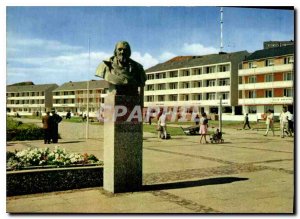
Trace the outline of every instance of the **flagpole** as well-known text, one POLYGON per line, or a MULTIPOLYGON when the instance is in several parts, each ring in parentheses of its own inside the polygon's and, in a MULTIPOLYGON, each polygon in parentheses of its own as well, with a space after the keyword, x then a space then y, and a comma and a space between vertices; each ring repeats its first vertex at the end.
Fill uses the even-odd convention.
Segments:
MULTIPOLYGON (((89 75, 88 76, 87 85, 87 113, 86 128, 86 140, 88 139, 89 135, 89 75)), ((89 36, 88 43, 88 51, 89 49, 88 56, 88 74, 91 72, 90 71, 90 38, 89 36)))

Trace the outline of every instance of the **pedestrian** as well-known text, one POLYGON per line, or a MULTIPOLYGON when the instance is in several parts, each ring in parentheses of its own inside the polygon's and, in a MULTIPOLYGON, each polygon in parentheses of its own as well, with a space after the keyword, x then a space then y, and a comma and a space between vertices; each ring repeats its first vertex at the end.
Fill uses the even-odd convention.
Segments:
POLYGON ((86 122, 87 117, 85 113, 82 118, 83 123, 85 120, 86 122))
POLYGON ((203 112, 199 122, 200 122, 200 129, 199 134, 201 135, 200 142, 201 144, 202 142, 203 137, 204 137, 205 143, 209 143, 208 142, 206 138, 207 133, 208 135, 208 120, 205 112, 203 112))
POLYGON ((66 119, 71 119, 71 114, 69 110, 66 115, 66 119))
POLYGON ((266 124, 266 131, 264 135, 265 136, 267 136, 270 129, 272 130, 273 134, 273 136, 275 136, 274 129, 274 116, 271 110, 270 109, 267 111, 266 124))
POLYGON ((286 132, 288 135, 288 117, 286 107, 283 107, 282 111, 280 115, 280 131, 281 135, 280 133, 281 138, 284 138, 286 132))
POLYGON ((293 114, 288 111, 287 110, 288 124, 288 132, 289 136, 293 136, 294 130, 294 121, 293 121, 294 119, 293 114))
POLYGON ((163 111, 160 117, 159 116, 157 131, 158 129, 158 137, 160 138, 167 139, 167 134, 166 119, 167 119, 166 117, 166 113, 163 111), (164 137, 161 137, 162 136, 164 137))
POLYGON ((48 111, 45 116, 42 117, 42 121, 44 133, 44 144, 50 144, 50 139, 51 141, 50 134, 50 126, 49 124, 50 112, 48 111))
POLYGON ((58 124, 62 121, 62 117, 57 114, 56 113, 54 109, 52 112, 52 116, 50 116, 49 121, 50 126, 51 138, 53 143, 58 143, 58 124))
POLYGON ((243 129, 245 129, 246 125, 247 125, 249 129, 251 129, 249 121, 248 113, 246 113, 244 120, 244 124, 243 129))
POLYGON ((196 126, 198 126, 200 121, 199 115, 197 114, 194 120, 196 126))

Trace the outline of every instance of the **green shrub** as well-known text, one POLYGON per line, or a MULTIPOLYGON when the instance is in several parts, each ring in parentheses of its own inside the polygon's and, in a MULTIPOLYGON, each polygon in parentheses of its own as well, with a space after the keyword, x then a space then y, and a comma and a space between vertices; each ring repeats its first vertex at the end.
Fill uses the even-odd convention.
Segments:
POLYGON ((23 124, 22 122, 13 120, 12 118, 7 118, 7 141, 26 140, 38 140, 43 139, 44 133, 43 129, 39 127, 34 124, 23 124))

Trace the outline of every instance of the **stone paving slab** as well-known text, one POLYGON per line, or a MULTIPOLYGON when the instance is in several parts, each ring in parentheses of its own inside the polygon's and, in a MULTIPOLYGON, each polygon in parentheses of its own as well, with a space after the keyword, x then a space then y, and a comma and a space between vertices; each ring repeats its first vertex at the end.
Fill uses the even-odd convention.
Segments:
MULTIPOLYGON (((263 137, 263 131, 224 129, 225 144, 199 144, 200 136, 174 136, 169 140, 158 139, 156 135, 151 133, 144 133, 143 164, 143 180, 144 186, 143 191, 131 193, 111 194, 104 191, 102 187, 21 196, 7 197, 6 212, 17 213, 23 212, 58 213, 293 213, 294 185, 294 142, 292 137, 282 139, 278 136, 263 137)), ((73 123, 61 122, 60 129, 63 137, 57 145, 64 147, 67 151, 82 153, 94 153, 98 158, 103 159, 103 126, 90 125, 91 135, 90 139, 84 139, 85 127, 83 123, 73 123)), ((7 150, 23 149, 29 146, 44 147, 43 141, 28 141, 24 142, 8 142, 7 150)), ((49 144, 50 149, 56 144, 49 144)))

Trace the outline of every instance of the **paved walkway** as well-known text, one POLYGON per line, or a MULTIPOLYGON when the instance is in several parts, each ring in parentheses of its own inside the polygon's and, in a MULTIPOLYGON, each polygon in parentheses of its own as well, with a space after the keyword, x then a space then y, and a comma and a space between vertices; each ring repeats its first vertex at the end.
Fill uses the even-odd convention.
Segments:
MULTIPOLYGON (((14 213, 24 212, 63 213, 195 213, 293 213, 294 183, 294 142, 292 137, 281 139, 279 135, 264 137, 262 131, 224 129, 225 144, 199 144, 199 136, 176 136, 169 140, 156 139, 156 135, 149 133, 144 133, 143 161, 143 191, 131 193, 113 194, 108 193, 101 187, 85 189, 10 197, 7 198, 7 212, 14 213)), ((89 130, 91 139, 85 140, 85 126, 81 123, 75 123, 61 122, 60 131, 62 138, 57 145, 65 147, 67 151, 92 153, 103 160, 103 126, 95 125, 90 125, 89 130)), ((21 149, 30 146, 44 147, 43 141, 27 141, 25 142, 8 142, 7 150, 21 149)), ((50 147, 55 147, 51 143, 50 147)))

